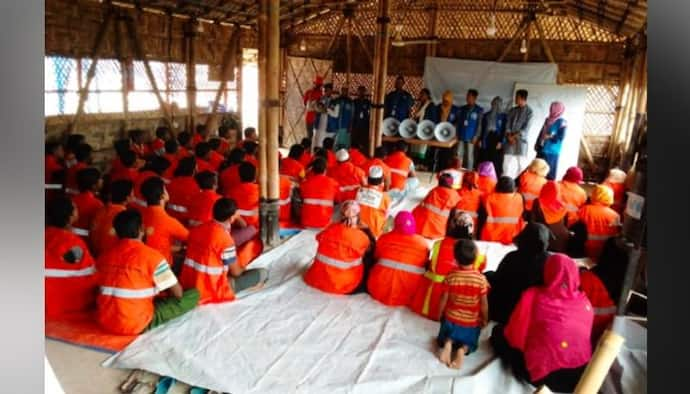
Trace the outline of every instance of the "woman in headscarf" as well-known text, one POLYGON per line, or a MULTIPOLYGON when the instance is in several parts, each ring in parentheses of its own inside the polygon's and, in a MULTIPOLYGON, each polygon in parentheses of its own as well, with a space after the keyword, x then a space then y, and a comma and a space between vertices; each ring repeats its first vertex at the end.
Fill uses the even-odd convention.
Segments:
POLYGON ((553 252, 566 253, 568 249, 568 242, 570 237, 570 233, 567 227, 565 218, 567 212, 564 204, 561 199, 558 184, 553 181, 548 181, 542 189, 538 198, 534 203, 531 215, 531 221, 544 224, 549 228, 551 235, 548 250, 553 252))
POLYGON ((562 117, 565 110, 563 102, 555 101, 551 103, 549 115, 546 119, 543 127, 535 147, 537 153, 537 157, 543 158, 548 164, 550 169, 547 176, 549 180, 556 180, 558 162, 562 145, 565 135, 567 127, 567 121, 562 117))
POLYGON ((587 202, 587 193, 580 185, 583 181, 583 173, 581 169, 575 166, 568 169, 565 174, 559 185, 561 197, 567 211, 567 225, 571 226, 578 221, 577 211, 587 202))
POLYGON ((610 187, 613 191, 613 202, 611 208, 616 211, 619 215, 623 215, 624 204, 624 200, 626 193, 626 182, 627 174, 619 168, 610 169, 607 177, 602 184, 610 187))
MULTIPOLYGON (((432 248, 431 259, 428 269, 420 281, 408 306, 412 311, 430 319, 438 321, 441 315, 440 302, 444 289, 443 282, 450 271, 458 267, 454 257, 453 250, 455 243, 460 239, 472 239, 474 231, 474 223, 471 216, 466 213, 453 209, 448 220, 445 238, 435 242, 432 248)), ((474 266, 480 273, 486 266, 485 256, 478 254, 474 266)))
POLYGON ((575 262, 565 254, 554 254, 549 257, 544 267, 544 285, 528 288, 521 296, 505 327, 498 325, 493 329, 490 341, 497 355, 510 364, 515 376, 530 382, 535 387, 545 385, 555 392, 572 392, 577 384, 591 357, 592 352, 590 340, 593 321, 593 309, 585 294, 581 291, 578 269, 575 262))
POLYGON ((349 294, 358 290, 365 277, 366 265, 363 260, 372 245, 371 236, 360 228, 359 217, 360 207, 356 201, 348 200, 342 204, 340 213, 341 217, 340 222, 331 224, 315 236, 318 243, 317 252, 313 263, 304 275, 304 281, 310 286, 328 293, 341 294, 349 294))
POLYGON ((487 272, 486 274, 492 289, 489 294, 490 318, 500 324, 505 324, 518 301, 522 292, 529 287, 543 284, 543 267, 548 255, 547 250, 550 234, 548 228, 542 224, 530 222, 514 240, 518 249, 505 255, 495 272, 487 272))
POLYGON ((502 176, 497 183, 495 191, 487 196, 483 198, 482 209, 479 214, 479 220, 481 227, 481 240, 485 241, 500 242, 507 245, 512 243, 514 239, 524 227, 524 201, 523 196, 515 192, 515 184, 512 178, 506 176, 502 176))
POLYGON ((503 101, 499 96, 495 96, 491 103, 491 110, 483 115, 481 123, 479 145, 480 150, 479 157, 479 162, 489 161, 493 162, 495 169, 502 170, 502 142, 504 137, 507 120, 507 115, 503 110, 503 101))
MULTIPOLYGON (((436 124, 443 122, 448 122, 455 125, 458 119, 460 108, 453 104, 453 92, 449 90, 443 91, 441 102, 435 107, 433 119, 436 124)), ((446 168, 448 162, 454 154, 451 148, 433 148, 435 149, 439 149, 438 161, 437 165, 441 168, 446 168)), ((428 152, 426 156, 433 160, 434 155, 432 152, 428 152)))
POLYGON ((590 203, 581 208, 578 214, 580 220, 584 226, 586 232, 585 255, 595 262, 598 260, 603 249, 604 244, 608 238, 616 237, 620 233, 621 227, 620 215, 610 207, 614 201, 614 194, 610 187, 603 185, 597 185, 592 192, 590 199, 590 203))
POLYGON ((447 227, 448 216, 451 211, 457 204, 460 198, 456 190, 452 188, 454 182, 452 174, 442 174, 439 178, 438 186, 432 189, 420 204, 416 206, 412 212, 417 224, 417 233, 428 239, 435 239, 443 237, 444 232, 447 227))
POLYGON ((540 194, 542 188, 547 181, 546 175, 549 173, 549 164, 544 160, 539 158, 535 158, 526 170, 519 176, 518 183, 518 189, 524 198, 525 202, 525 210, 531 212, 533 203, 540 194))
POLYGON ((490 194, 494 192, 497 182, 497 176, 495 168, 492 162, 487 161, 485 162, 481 162, 478 167, 478 175, 477 184, 483 201, 486 197, 490 194))
POLYGON ((478 228, 478 214, 481 204, 481 193, 477 185, 478 173, 476 172, 466 172, 463 174, 461 187, 458 191, 460 198, 460 200, 455 208, 466 213, 473 218, 473 222, 475 229, 478 228))
POLYGON ((371 270, 367 283, 368 293, 376 300, 386 305, 393 306, 407 305, 411 300, 425 272, 429 254, 429 247, 427 241, 422 237, 416 234, 416 225, 413 215, 408 211, 401 211, 396 216, 394 222, 394 228, 391 232, 384 234, 377 240, 375 254, 376 263, 371 270))

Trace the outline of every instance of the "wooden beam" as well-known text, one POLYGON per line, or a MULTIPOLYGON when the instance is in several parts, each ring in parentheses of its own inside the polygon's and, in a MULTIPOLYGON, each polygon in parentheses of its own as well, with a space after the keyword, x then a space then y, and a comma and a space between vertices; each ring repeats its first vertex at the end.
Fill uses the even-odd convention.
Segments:
POLYGON ((113 18, 113 11, 107 11, 103 22, 99 31, 97 32, 94 45, 90 55, 91 63, 87 72, 86 81, 83 88, 80 87, 79 99, 76 112, 70 123, 68 125, 68 133, 75 130, 79 119, 83 113, 85 103, 87 99, 90 85, 95 75, 96 67, 101 49, 103 45, 106 34, 113 18))
POLYGON ((391 0, 380 0, 377 20, 378 30, 378 36, 377 45, 375 53, 375 66, 373 99, 372 107, 373 111, 370 122, 370 129, 369 154, 373 156, 374 151, 376 147, 381 145, 381 125, 383 118, 383 106, 385 94, 385 83, 387 75, 388 54, 388 50, 390 46, 390 16, 391 0))
POLYGON ((161 95, 148 61, 141 45, 141 42, 132 17, 128 15, 125 20, 131 43, 137 57, 143 61, 146 73, 150 82, 155 95, 159 103, 160 109, 163 113, 164 118, 168 126, 172 128, 172 122, 167 105, 161 95))
POLYGON ((526 50, 524 54, 523 55, 523 62, 528 62, 529 56, 530 43, 531 35, 531 31, 532 21, 530 21, 525 31, 525 37, 524 37, 526 44, 526 50))
POLYGON ((592 153, 591 154, 591 149, 587 140, 586 136, 583 134, 580 140, 581 147, 582 147, 585 154, 585 156, 588 162, 591 166, 595 166, 595 164, 592 153))
POLYGON ((346 82, 345 84, 348 89, 349 93, 351 79, 352 57, 352 47, 351 43, 352 29, 352 17, 350 16, 346 18, 347 22, 346 31, 346 82))
POLYGON ((211 111, 206 120, 206 128, 211 132, 216 129, 218 117, 218 108, 221 97, 226 89, 228 80, 231 72, 234 72, 234 69, 237 63, 237 48, 239 45, 239 33, 240 29, 237 24, 231 33, 231 36, 228 40, 228 44, 224 53, 221 68, 221 82, 218 88, 212 107, 211 111))
POLYGON ((121 16, 119 14, 115 24, 115 42, 114 44, 117 57, 120 65, 120 69, 122 89, 123 118, 121 122, 121 131, 122 133, 126 132, 128 125, 129 112, 128 105, 128 95, 129 91, 128 86, 128 77, 129 69, 127 60, 124 51, 122 39, 122 25, 123 21, 121 16))
POLYGON ((368 48, 364 39, 358 28, 361 28, 356 18, 353 18, 354 29, 353 30, 359 41, 362 48, 366 55, 369 62, 372 67, 374 66, 374 61, 371 53, 368 48))
MULTIPOLYGON (((438 37, 438 26, 439 14, 440 0, 435 0, 434 5, 429 8, 429 17, 431 22, 429 28, 429 37, 438 37)), ((437 56, 436 55, 437 42, 433 42, 426 45, 426 56, 431 57, 437 56)))
POLYGON ((339 36, 345 23, 345 18, 341 15, 339 18, 338 23, 329 43, 327 47, 326 54, 327 57, 330 57, 331 53, 332 50, 336 40, 339 36))
POLYGON ((519 40, 521 35, 522 35, 529 24, 529 19, 526 15, 523 19, 514 36, 506 46, 501 54, 497 60, 497 62, 502 62, 508 54, 515 43, 515 42, 519 40))
POLYGON ((541 25, 539 21, 535 17, 534 23, 543 49, 546 56, 552 64, 556 62, 550 47, 547 41, 543 30, 541 25))

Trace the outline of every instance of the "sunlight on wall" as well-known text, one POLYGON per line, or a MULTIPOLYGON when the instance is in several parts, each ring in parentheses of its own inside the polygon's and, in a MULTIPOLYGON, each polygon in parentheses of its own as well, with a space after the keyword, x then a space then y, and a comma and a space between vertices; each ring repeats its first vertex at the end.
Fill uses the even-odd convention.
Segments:
MULTIPOLYGON (((258 64, 255 56, 252 56, 245 53, 242 69, 242 111, 241 109, 242 125, 243 128, 250 127, 257 127, 258 123, 258 110, 259 106, 258 85, 258 64)), ((244 52, 248 51, 246 48, 244 52)))

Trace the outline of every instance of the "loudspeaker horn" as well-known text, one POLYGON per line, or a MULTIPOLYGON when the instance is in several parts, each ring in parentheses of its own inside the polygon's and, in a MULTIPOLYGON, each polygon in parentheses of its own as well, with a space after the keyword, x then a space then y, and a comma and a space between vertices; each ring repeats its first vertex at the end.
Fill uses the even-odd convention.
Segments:
POLYGON ((430 120, 424 120, 418 124, 416 132, 417 137, 422 140, 429 140, 434 138, 434 123, 430 120))
POLYGON ((382 123, 382 131, 385 136, 387 136, 391 137, 396 135, 397 134, 400 123, 397 119, 392 117, 387 117, 389 118, 384 119, 382 123))
POLYGON ((406 138, 413 138, 416 134, 417 124, 414 120, 410 119, 405 119, 400 123, 398 131, 401 137, 406 138))
POLYGON ((434 137, 438 140, 442 142, 446 142, 451 140, 455 137, 456 133, 456 129, 451 123, 447 122, 442 122, 435 126, 434 133, 434 137))

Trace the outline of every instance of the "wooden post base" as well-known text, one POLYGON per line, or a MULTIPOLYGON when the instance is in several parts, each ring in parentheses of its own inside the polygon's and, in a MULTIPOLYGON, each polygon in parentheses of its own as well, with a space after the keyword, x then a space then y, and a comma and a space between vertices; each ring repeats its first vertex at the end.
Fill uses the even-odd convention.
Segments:
POLYGON ((278 200, 264 200, 260 202, 260 208, 259 212, 260 218, 260 235, 265 247, 272 248, 280 244, 279 229, 279 209, 278 200))

